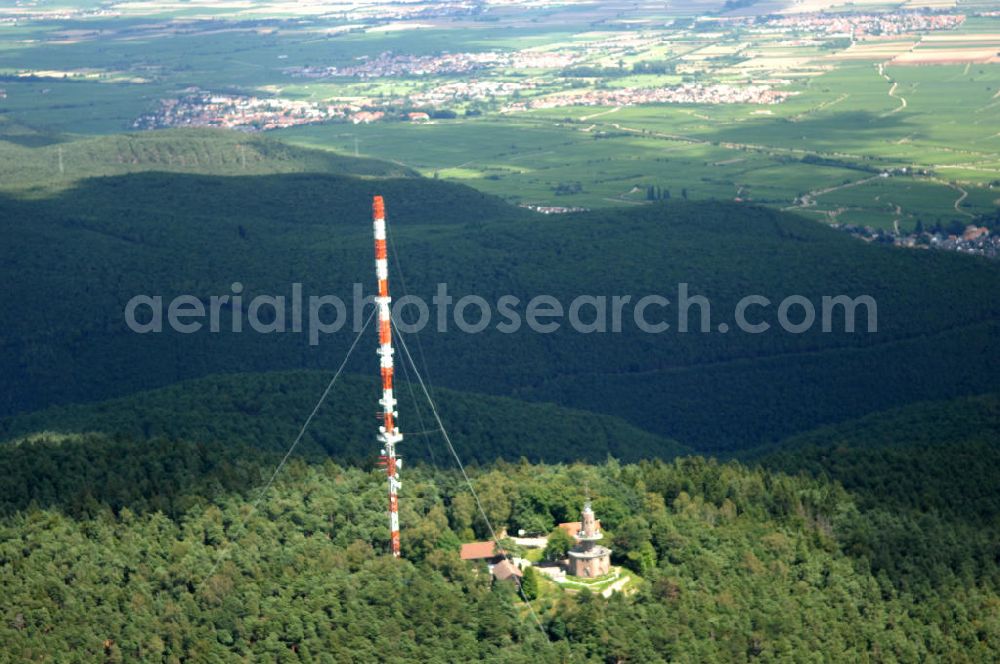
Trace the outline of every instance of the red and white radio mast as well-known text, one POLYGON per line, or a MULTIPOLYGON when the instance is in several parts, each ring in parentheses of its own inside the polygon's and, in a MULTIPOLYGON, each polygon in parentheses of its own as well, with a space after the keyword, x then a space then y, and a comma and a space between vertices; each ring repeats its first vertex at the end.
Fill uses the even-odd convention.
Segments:
POLYGON ((382 196, 373 196, 373 216, 376 274, 378 282, 378 295, 375 299, 378 315, 380 370, 382 382, 382 421, 377 439, 382 445, 380 463, 386 470, 388 485, 390 534, 391 552, 394 557, 400 557, 400 546, 397 492, 400 486, 398 471, 402 461, 396 458, 395 445, 404 439, 394 421, 399 416, 395 409, 396 401, 393 395, 393 357, 390 298, 388 287, 388 272, 384 202, 382 196))

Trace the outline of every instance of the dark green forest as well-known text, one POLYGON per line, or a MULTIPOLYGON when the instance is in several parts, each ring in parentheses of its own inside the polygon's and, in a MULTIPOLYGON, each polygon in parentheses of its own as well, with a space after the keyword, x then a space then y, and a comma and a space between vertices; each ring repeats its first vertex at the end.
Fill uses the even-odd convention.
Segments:
MULTIPOLYGON (((0 441, 43 431, 62 433, 98 432, 138 439, 192 440, 219 446, 245 445, 266 451, 283 451, 295 435, 331 376, 320 372, 282 372, 267 374, 230 374, 207 377, 100 403, 60 406, 0 421, 0 441)), ((519 402, 513 399, 437 389, 435 399, 454 436, 456 448, 463 460, 484 463, 498 459, 556 462, 586 461, 601 462, 610 456, 627 462, 647 458, 669 459, 688 450, 683 446, 608 416, 545 404, 519 402)), ((373 377, 343 376, 299 444, 300 453, 309 457, 332 457, 343 463, 372 464, 378 450, 373 441, 374 404, 378 402, 381 387, 373 377)), ((407 441, 404 454, 410 459, 447 465, 452 462, 446 450, 434 451, 442 444, 431 414, 417 386, 409 384, 401 372, 398 386, 403 432, 407 441)))
POLYGON ((1000 265, 973 257, 871 245, 795 215, 738 203, 677 201, 549 217, 387 163, 326 155, 232 133, 171 131, 75 141, 65 178, 45 180, 63 136, 0 145, 12 159, 0 167, 0 260, 6 285, 0 297, 0 662, 593 662, 1000 662, 1000 265), (491 525, 546 534, 592 499, 613 558, 633 578, 624 591, 605 596, 531 579, 531 602, 458 553, 461 542, 489 539, 490 530, 400 352, 396 386, 404 463, 400 507, 403 560, 387 555, 385 475, 376 469, 376 333, 370 328, 274 485, 264 489, 355 336, 349 328, 309 345, 307 333, 132 334, 124 325, 123 310, 131 296, 193 294, 204 302, 242 282, 245 302, 258 294, 288 295, 296 282, 309 294, 349 296, 356 281, 374 290, 369 204, 374 192, 387 197, 393 294, 431 296, 443 281, 454 297, 551 294, 566 304, 579 295, 665 295, 676 305, 678 283, 710 299, 712 332, 645 334, 626 322, 621 333, 458 331, 405 334, 491 525), (802 334, 718 332, 741 296, 761 293, 775 304, 755 314, 775 326, 776 302, 789 295, 870 295, 878 302, 877 332, 812 329, 802 334))
MULTIPOLYGON (((17 478, 49 476, 66 500, 22 508, 0 520, 0 566, 4 600, 0 636, 9 655, 23 661, 270 661, 365 662, 369 661, 620 662, 798 661, 811 652, 824 661, 989 661, 999 656, 1000 620, 996 573, 955 575, 942 583, 936 569, 873 568, 874 559, 856 547, 856 532, 879 527, 854 494, 833 481, 690 457, 667 462, 546 465, 501 462, 472 471, 474 484, 492 521, 515 527, 574 519, 587 486, 617 562, 641 576, 635 593, 610 597, 549 591, 532 602, 541 630, 511 588, 456 557, 460 540, 487 535, 466 488, 455 472, 422 466, 409 468, 402 510, 404 560, 386 557, 382 481, 378 473, 325 462, 294 461, 256 509, 256 487, 270 471, 273 458, 254 450, 169 441, 134 442, 94 435, 25 442, 17 464, 4 468, 3 504, 18 500, 17 478), (75 493, 59 477, 86 465, 111 481, 89 483, 88 494, 75 493)), ((928 547, 946 544, 956 530, 921 533, 928 547)), ((911 561, 914 553, 900 546, 881 555, 911 561)))
MULTIPOLYGON (((84 422, 110 433, 43 433, 7 442, 0 450, 0 563, 7 605, 0 628, 17 657, 47 662, 47 653, 77 651, 79 662, 101 657, 111 661, 258 658, 293 661, 369 661, 397 637, 395 661, 779 661, 816 651, 829 661, 990 661, 1000 645, 1000 534, 996 439, 1000 423, 995 395, 923 404, 821 429, 749 456, 751 465, 684 456, 672 462, 535 464, 526 460, 473 465, 469 472, 491 522, 544 533, 558 522, 575 519, 584 497, 590 494, 618 563, 643 579, 634 593, 623 597, 545 592, 533 602, 544 636, 513 590, 456 558, 459 542, 488 537, 487 529, 439 439, 408 438, 402 563, 386 557, 382 478, 352 446, 326 444, 322 433, 311 439, 254 510, 282 448, 265 442, 289 433, 282 422, 260 429, 253 416, 280 412, 288 398, 324 384, 320 374, 261 375, 238 389, 236 376, 212 378, 88 407, 64 407, 36 417, 68 432, 84 422), (427 464, 424 443, 437 448, 437 464, 427 464), (395 637, 389 621, 406 621, 406 633, 395 637)), ((489 427, 464 431, 458 421, 506 400, 469 398, 444 413, 464 454, 486 445, 489 427)), ((568 455, 577 443, 569 429, 548 429, 544 415, 517 424, 525 439, 553 441, 541 454, 568 455)), ((336 391, 328 415, 316 420, 316 430, 355 435, 338 421, 336 391)), ((373 390, 365 379, 347 379, 347 397, 373 390)), ((7 421, 12 429, 29 427, 34 416, 7 421)))
POLYGON ((797 435, 770 449, 759 450, 747 456, 766 467, 835 481, 854 494, 859 508, 866 514, 868 523, 851 531, 849 549, 870 559, 875 573, 883 571, 920 596, 932 596, 941 585, 974 583, 986 576, 1000 582, 1000 498, 997 473, 1000 461, 1000 395, 990 394, 947 401, 917 404, 797 435))
MULTIPOLYGON (((123 311, 132 296, 193 294, 204 301, 243 283, 245 302, 258 294, 289 295, 293 283, 303 283, 304 293, 349 296, 356 281, 373 290, 369 195, 377 191, 386 196, 391 226, 394 293, 431 297, 442 281, 454 297, 477 294, 492 302, 509 293, 525 302, 542 293, 568 303, 580 295, 665 295, 675 306, 663 312, 673 331, 648 335, 626 321, 621 333, 580 334, 564 326, 554 334, 502 333, 491 327, 477 335, 424 329, 419 340, 436 385, 602 412, 704 452, 732 451, 778 441, 793 434, 910 403, 996 390, 1000 266, 988 261, 946 252, 910 251, 870 245, 795 215, 741 204, 675 201, 629 209, 549 216, 532 214, 462 186, 417 178, 376 178, 314 172, 228 175, 146 172, 82 179, 60 193, 0 195, 0 221, 5 239, 0 250, 9 285, 0 295, 0 308, 5 314, 0 372, 0 413, 9 415, 59 404, 110 398, 218 372, 330 369, 341 360, 351 334, 331 334, 310 347, 307 334, 234 334, 224 325, 219 333, 137 335, 125 329, 123 311), (777 302, 795 293, 817 303, 826 295, 872 296, 877 302, 878 332, 845 333, 835 312, 832 332, 781 333, 774 318, 777 302), (711 301, 711 329, 732 321, 736 301, 748 294, 762 294, 776 304, 757 312, 776 329, 767 333, 676 332, 676 288, 682 282, 711 301)), ((203 146, 211 134, 197 134, 203 146)))

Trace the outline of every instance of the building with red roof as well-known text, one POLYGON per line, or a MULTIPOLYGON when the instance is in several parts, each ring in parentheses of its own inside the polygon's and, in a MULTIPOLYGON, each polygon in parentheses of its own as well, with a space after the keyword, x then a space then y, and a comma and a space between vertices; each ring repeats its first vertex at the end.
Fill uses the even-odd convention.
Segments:
POLYGON ((460 556, 462 560, 491 560, 502 555, 503 551, 498 551, 495 543, 491 541, 485 542, 477 542, 465 543, 461 545, 460 556))

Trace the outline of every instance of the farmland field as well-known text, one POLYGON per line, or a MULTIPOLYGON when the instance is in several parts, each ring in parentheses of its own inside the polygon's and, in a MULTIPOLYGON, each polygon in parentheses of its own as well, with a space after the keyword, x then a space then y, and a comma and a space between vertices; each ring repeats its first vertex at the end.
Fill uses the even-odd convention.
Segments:
POLYGON ((387 160, 431 177, 459 181, 518 204, 578 208, 638 205, 651 198, 740 199, 797 211, 817 221, 859 223, 885 229, 971 220, 994 211, 1000 190, 1000 65, 989 49, 1000 50, 1000 17, 984 12, 990 3, 865 3, 855 7, 820 1, 804 4, 784 18, 768 15, 769 2, 733 7, 710 1, 640 11, 625 3, 562 3, 475 15, 443 9, 436 15, 396 13, 387 21, 377 3, 358 3, 350 13, 277 1, 251 9, 243 5, 132 3, 114 6, 121 15, 86 14, 52 17, 43 2, 36 20, 23 20, 26 11, 9 12, 0 53, 0 132, 18 142, 54 143, 71 134, 103 134, 160 126, 225 126, 260 131, 289 144, 387 160), (252 100, 270 119, 233 117, 231 109, 252 100), (642 97, 649 91, 682 90, 666 103, 642 97), (835 20, 853 21, 854 39, 830 27, 835 20), (186 108, 187 115, 162 116, 166 103, 186 108), (729 93, 755 89, 767 91, 726 100, 729 93), (857 12, 889 12, 873 29, 871 15, 857 12), (425 121, 411 121, 413 110, 429 114, 425 121), (211 112, 204 107, 212 97, 223 101, 211 112))
POLYGON ((680 106, 564 108, 497 116, 436 121, 425 124, 319 125, 282 130, 276 135, 291 143, 394 160, 430 176, 454 179, 520 203, 598 207, 642 200, 649 185, 694 198, 743 198, 783 207, 799 207, 803 195, 869 179, 880 170, 908 169, 882 182, 815 195, 806 210, 834 216, 845 211, 866 223, 888 227, 897 218, 904 227, 960 216, 967 217, 990 210, 1000 193, 987 187, 1000 178, 1000 100, 992 99, 1000 90, 1000 65, 932 67, 890 67, 885 71, 898 85, 895 99, 873 63, 853 63, 804 81, 798 96, 763 113, 753 108, 680 106), (965 184, 969 193, 958 212, 953 205, 963 192, 953 182, 965 184), (825 161, 802 162, 809 155, 819 155, 825 161), (899 96, 908 101, 899 111, 899 96))

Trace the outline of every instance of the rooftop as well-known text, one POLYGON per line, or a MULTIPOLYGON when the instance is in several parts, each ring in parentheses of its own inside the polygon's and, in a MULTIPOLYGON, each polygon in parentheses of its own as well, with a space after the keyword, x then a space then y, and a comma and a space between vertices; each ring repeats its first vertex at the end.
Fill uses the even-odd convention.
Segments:
POLYGON ((499 580, 508 580, 514 577, 522 577, 524 573, 509 561, 505 559, 494 566, 492 572, 493 576, 499 580))
POLYGON ((475 560, 492 558, 500 554, 496 549, 495 543, 491 541, 485 542, 474 542, 461 544, 460 556, 462 560, 475 560))

